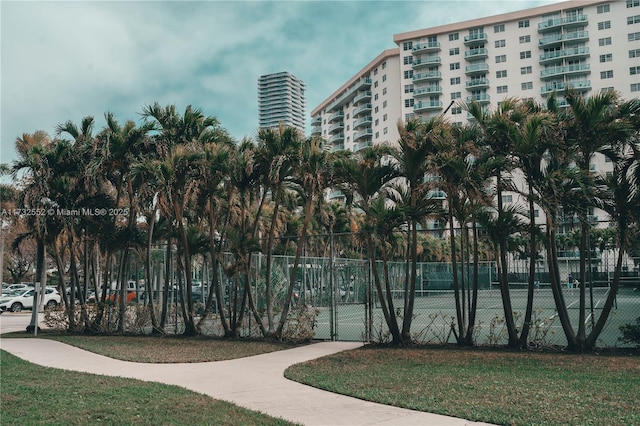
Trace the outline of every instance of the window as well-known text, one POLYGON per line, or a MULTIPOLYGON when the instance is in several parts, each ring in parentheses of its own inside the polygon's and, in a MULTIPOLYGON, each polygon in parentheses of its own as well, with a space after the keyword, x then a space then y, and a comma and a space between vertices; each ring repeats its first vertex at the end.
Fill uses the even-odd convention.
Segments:
POLYGON ((408 55, 403 57, 403 61, 404 65, 412 64, 413 60, 413 56, 412 55, 408 55))
POLYGON ((411 79, 413 76, 413 70, 405 70, 404 73, 404 79, 411 79))
POLYGON ((456 70, 460 69, 460 63, 458 62, 454 62, 456 63, 451 63, 450 66, 450 70, 456 70))
POLYGON ((414 119, 415 118, 415 114, 413 113, 407 113, 409 114, 405 114, 405 121, 410 121, 414 119))
POLYGON ((640 92, 640 83, 632 83, 630 87, 630 91, 633 92, 640 92))
POLYGON ((376 69, 378 68, 374 69, 374 76, 378 74, 378 69, 376 69))
POLYGON ((387 106, 387 101, 385 101, 387 100, 383 101, 383 108, 386 108, 387 106))
POLYGON ((508 86, 506 85, 502 85, 504 86, 497 86, 497 92, 498 94, 507 93, 508 91, 508 86))
POLYGON ((524 59, 531 58, 531 51, 522 51, 524 52, 520 52, 520 59, 524 59))
POLYGON ((531 66, 527 66, 525 67, 521 67, 521 73, 522 75, 531 74, 532 72, 532 68, 531 66))
POLYGON ((636 7, 640 6, 640 0, 627 0, 626 2, 626 6, 627 8, 636 7))
POLYGON ((450 56, 457 55, 461 52, 460 51, 458 47, 454 48, 451 48, 449 51, 450 56))
POLYGON ((461 97, 461 92, 453 92, 451 95, 451 100, 453 100, 460 99, 461 97))
POLYGON ((386 69, 386 62, 387 61, 383 62, 381 67, 383 70, 386 69))
POLYGON ((596 171, 596 164, 594 163, 590 163, 589 166, 589 170, 592 171, 596 171))
POLYGON ((611 37, 605 37, 607 38, 602 38, 598 40, 599 44, 599 46, 602 46, 611 45, 611 37))
POLYGON ((495 42, 495 46, 496 48, 505 47, 506 45, 506 40, 504 39, 500 40, 496 40, 495 42))
POLYGON ((387 78, 386 74, 382 76, 382 82, 386 82, 387 78))
POLYGON ((630 67, 630 75, 640 75, 640 66, 633 66, 635 67, 630 67))
POLYGON ((498 55, 497 57, 496 55, 495 62, 497 63, 501 63, 506 62, 506 55, 498 55))
POLYGON ((612 54, 604 54, 599 56, 600 60, 601 63, 608 62, 612 61, 612 54))
POLYGON ((598 22, 598 30, 610 29, 611 28, 611 24, 610 21, 604 21, 602 22, 598 22))
POLYGON ((502 201, 505 203, 512 203, 513 201, 513 196, 509 194, 510 195, 502 195, 502 201))
POLYGON ((376 81, 378 80, 374 81, 374 88, 377 88, 378 86, 378 81, 376 81))
POLYGON ((387 87, 383 88, 383 90, 382 94, 385 95, 387 94, 387 88, 385 88, 387 87))
POLYGON ((607 71, 602 71, 600 74, 601 79, 606 79, 613 78, 613 70, 609 70, 607 71))
POLYGON ((505 30, 505 25, 503 24, 499 24, 494 26, 494 33, 498 33, 506 31, 505 30))
POLYGON ((531 82, 523 82, 525 83, 521 83, 521 89, 524 90, 529 90, 533 89, 533 83, 531 82))
POLYGON ((629 50, 629 58, 635 58, 640 57, 640 49, 629 50))
POLYGON ((404 93, 412 93, 414 91, 414 87, 413 84, 409 84, 404 86, 404 93))
POLYGON ((460 77, 455 77, 450 79, 450 84, 453 85, 460 84, 460 77))
POLYGON ((375 119, 374 126, 376 126, 376 128, 379 124, 379 119, 375 119))
POLYGON ((385 134, 385 136, 388 132, 388 128, 386 126, 383 130, 383 134, 385 134))
POLYGON ((627 24, 630 25, 638 23, 640 23, 640 15, 636 15, 627 18, 627 24))
POLYGON ((451 109, 452 115, 462 114, 462 108, 460 107, 454 107, 451 109))
POLYGON ((520 28, 526 28, 530 26, 530 22, 527 18, 527 20, 522 20, 518 22, 519 29, 520 28))
POLYGON ((387 121, 387 119, 388 115, 386 114, 384 114, 383 117, 383 121, 387 121))
POLYGON ((380 96, 376 93, 374 96, 374 100, 377 101, 379 97, 380 96))
POLYGON ((604 5, 601 5, 597 7, 597 12, 598 14, 607 13, 610 11, 610 5, 608 4, 604 5))
POLYGON ((449 41, 454 41, 459 39, 459 33, 453 33, 449 34, 449 41))
POLYGON ((413 49, 412 48, 412 42, 411 41, 407 42, 404 42, 403 45, 403 49, 404 51, 413 49))
POLYGON ((632 33, 628 34, 628 41, 636 41, 640 40, 640 32, 634 32, 636 33, 632 33))
POLYGON ((414 99, 405 99, 404 103, 405 105, 405 107, 410 107, 414 106, 414 99))
POLYGON ((602 94, 603 93, 607 93, 612 92, 614 91, 614 87, 605 87, 601 89, 602 94))
MULTIPOLYGON (((377 105, 374 109, 374 112, 377 113, 379 112, 379 108, 377 105)), ((412 101, 413 103, 413 99, 409 99, 412 101)))
POLYGON ((526 35, 524 36, 520 36, 519 39, 519 43, 523 44, 524 43, 528 43, 532 40, 531 39, 530 35, 526 35))
POLYGON ((506 78, 507 76, 507 70, 500 70, 496 72, 496 78, 506 78))

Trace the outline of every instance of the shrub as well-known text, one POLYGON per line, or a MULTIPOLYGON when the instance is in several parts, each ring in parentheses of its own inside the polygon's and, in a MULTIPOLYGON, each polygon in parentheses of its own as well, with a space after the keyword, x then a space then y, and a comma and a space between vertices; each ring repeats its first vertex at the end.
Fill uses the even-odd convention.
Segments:
POLYGON ((640 317, 637 317, 635 325, 631 324, 627 324, 620 326, 620 330, 622 333, 622 337, 619 338, 619 340, 625 343, 631 344, 635 344, 636 346, 640 347, 640 317))

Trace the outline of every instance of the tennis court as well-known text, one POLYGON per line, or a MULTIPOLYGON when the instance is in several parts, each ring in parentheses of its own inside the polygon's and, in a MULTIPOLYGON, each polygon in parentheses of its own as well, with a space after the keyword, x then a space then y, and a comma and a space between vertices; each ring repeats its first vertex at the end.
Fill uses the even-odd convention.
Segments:
MULTIPOLYGON (((451 290, 428 290, 417 293, 412 331, 416 340, 422 343, 455 343, 455 337, 451 328, 456 325, 455 299, 451 290)), ((494 287, 490 289, 479 290, 476 319, 475 340, 479 345, 502 345, 508 343, 500 290, 494 287)), ((544 285, 534 293, 534 307, 530 340, 541 345, 555 345, 566 346, 566 341, 557 314, 551 289, 544 285)), ((622 288, 618 292, 613 310, 598 343, 599 347, 621 346, 619 325, 634 323, 640 306, 640 293, 630 288, 622 288)), ((365 303, 338 303, 335 308, 334 339, 339 340, 364 340, 367 334, 366 307, 365 303)), ((589 331, 593 321, 597 321, 609 291, 607 287, 593 288, 593 318, 590 313, 591 299, 587 288, 587 311, 586 326, 589 331)), ((518 328, 522 326, 526 305, 527 289, 519 288, 510 291, 512 305, 518 328)), ((321 306, 316 331, 316 338, 331 339, 331 308, 321 306)), ((569 309, 572 326, 576 329, 579 316, 579 289, 563 289, 566 303, 569 309)), ((373 320, 371 325, 372 337, 374 341, 388 331, 379 304, 375 302, 373 310, 373 320)), ((402 307, 401 292, 395 291, 399 298, 394 298, 394 308, 402 307)))

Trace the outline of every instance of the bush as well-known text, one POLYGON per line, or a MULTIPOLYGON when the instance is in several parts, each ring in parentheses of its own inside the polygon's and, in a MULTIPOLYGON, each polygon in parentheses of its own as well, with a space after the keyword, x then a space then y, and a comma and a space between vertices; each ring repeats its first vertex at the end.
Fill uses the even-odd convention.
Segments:
POLYGON ((640 317, 637 317, 635 325, 631 324, 627 324, 619 327, 622 333, 622 337, 619 338, 620 341, 630 344, 634 344, 638 347, 640 347, 640 317))

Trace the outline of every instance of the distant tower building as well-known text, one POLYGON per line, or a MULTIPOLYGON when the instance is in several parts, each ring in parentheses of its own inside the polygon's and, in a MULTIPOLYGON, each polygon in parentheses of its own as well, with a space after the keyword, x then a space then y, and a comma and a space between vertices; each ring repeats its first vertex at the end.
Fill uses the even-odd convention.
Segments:
POLYGON ((299 129, 304 135, 306 131, 305 121, 306 111, 305 91, 306 87, 305 83, 293 75, 287 72, 276 73, 260 76, 258 80, 258 92, 259 128, 271 128, 278 127, 281 123, 287 126, 293 127, 299 129))

